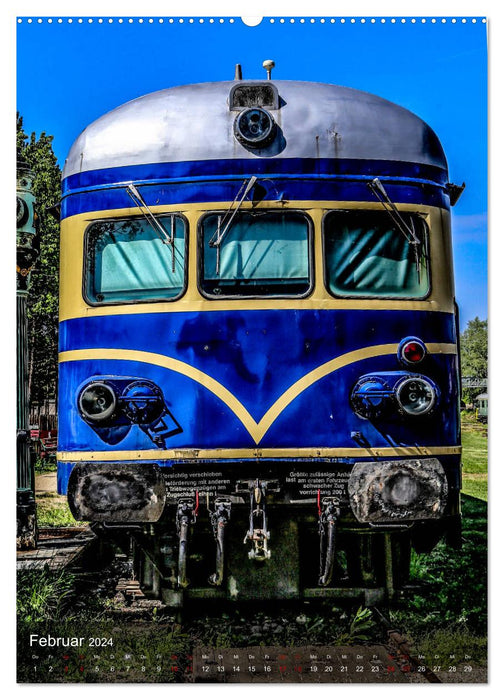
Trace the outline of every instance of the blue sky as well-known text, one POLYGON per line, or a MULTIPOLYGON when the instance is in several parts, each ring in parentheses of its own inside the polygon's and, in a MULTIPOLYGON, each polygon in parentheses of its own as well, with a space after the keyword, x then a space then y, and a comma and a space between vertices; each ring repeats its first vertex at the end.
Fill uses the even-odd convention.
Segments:
POLYGON ((233 79, 235 63, 242 63, 245 78, 263 78, 262 60, 272 58, 276 63, 272 78, 308 80, 334 83, 372 92, 412 110, 433 127, 443 144, 448 159, 451 182, 466 183, 466 189, 453 212, 454 249, 457 297, 460 305, 462 328, 473 317, 487 318, 487 67, 486 26, 479 18, 476 22, 426 21, 376 20, 335 22, 295 18, 295 22, 264 19, 258 27, 247 27, 240 19, 199 23, 198 17, 190 24, 189 18, 149 22, 149 18, 108 22, 108 15, 101 24, 84 16, 82 22, 51 22, 24 21, 17 26, 17 107, 24 119, 25 130, 52 134, 57 158, 61 166, 74 139, 87 124, 122 103, 149 92, 179 84, 233 79))

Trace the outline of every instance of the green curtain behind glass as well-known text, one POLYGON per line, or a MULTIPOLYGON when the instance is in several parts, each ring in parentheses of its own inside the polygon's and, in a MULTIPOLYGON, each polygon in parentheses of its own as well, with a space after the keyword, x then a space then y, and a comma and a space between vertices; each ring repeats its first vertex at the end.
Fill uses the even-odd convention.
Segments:
POLYGON ((417 270, 414 249, 400 230, 396 228, 385 212, 358 214, 345 212, 329 214, 324 223, 326 275, 330 290, 335 295, 399 297, 424 297, 428 291, 428 281, 424 251, 424 226, 417 219, 416 234, 422 242, 420 257, 421 263, 419 280, 417 270))
POLYGON ((204 271, 205 279, 235 280, 277 280, 309 279, 308 226, 306 219, 301 215, 270 212, 264 215, 255 216, 244 213, 238 214, 224 238, 220 247, 219 275, 216 274, 217 264, 217 249, 209 246, 209 241, 217 229, 217 215, 212 215, 204 220, 204 271))
MULTIPOLYGON (((184 223, 180 218, 175 218, 175 267, 173 271, 173 259, 172 246, 164 242, 147 221, 101 222, 93 225, 89 232, 91 248, 89 297, 95 301, 116 301, 132 299, 167 298, 178 296, 184 287, 184 258, 185 254, 184 223)), ((160 220, 169 236, 171 232, 170 217, 162 217, 160 220)))

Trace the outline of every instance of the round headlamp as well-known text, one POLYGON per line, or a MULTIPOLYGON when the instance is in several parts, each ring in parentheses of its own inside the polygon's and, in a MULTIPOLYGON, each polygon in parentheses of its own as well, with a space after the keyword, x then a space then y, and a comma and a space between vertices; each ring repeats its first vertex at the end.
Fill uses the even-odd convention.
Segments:
POLYGON ((437 396, 435 386, 424 377, 409 377, 401 381, 395 389, 396 398, 401 409, 409 415, 417 416, 429 413, 434 407, 437 396))
POLYGON ((265 110, 258 107, 243 110, 236 118, 234 125, 234 130, 236 138, 244 145, 254 148, 258 148, 268 145, 274 139, 276 128, 276 124, 272 116, 265 110))
POLYGON ((390 399, 391 391, 384 379, 379 377, 367 376, 358 381, 352 392, 351 399, 352 408, 356 414, 363 418, 371 419, 379 416, 390 404, 390 399))
POLYGON ((135 381, 128 385, 123 392, 121 399, 122 408, 127 417, 134 423, 141 424, 150 424, 157 420, 160 416, 164 407, 164 403, 160 389, 149 382, 143 381, 135 381))
POLYGON ((117 398, 115 393, 111 386, 103 382, 92 382, 85 387, 80 394, 78 400, 78 405, 81 413, 86 420, 93 422, 100 423, 105 421, 112 417, 115 412, 117 404, 117 398))

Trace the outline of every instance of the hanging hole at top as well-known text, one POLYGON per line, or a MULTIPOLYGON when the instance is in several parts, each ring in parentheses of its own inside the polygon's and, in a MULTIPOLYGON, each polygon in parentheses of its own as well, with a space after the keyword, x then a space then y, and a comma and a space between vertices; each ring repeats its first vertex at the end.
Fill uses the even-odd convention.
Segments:
POLYGON ((248 26, 252 27, 257 26, 261 23, 263 18, 261 17, 254 17, 249 16, 245 17, 241 17, 242 22, 248 26))

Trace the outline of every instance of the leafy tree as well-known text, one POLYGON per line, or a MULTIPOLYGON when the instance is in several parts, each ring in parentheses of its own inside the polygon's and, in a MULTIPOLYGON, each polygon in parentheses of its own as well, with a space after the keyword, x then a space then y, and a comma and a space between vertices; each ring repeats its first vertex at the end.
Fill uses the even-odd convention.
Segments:
MULTIPOLYGON (((477 317, 470 321, 465 330, 461 335, 460 339, 461 353, 461 369, 463 377, 470 377, 480 379, 485 379, 488 375, 488 324, 487 320, 481 320, 477 317)), ((464 400, 472 401, 483 389, 464 389, 464 400)))
POLYGON ((60 179, 61 173, 52 146, 53 137, 42 132, 38 139, 33 132, 29 138, 24 131, 22 117, 17 114, 17 143, 18 153, 32 171, 33 175, 33 190, 36 201, 36 208, 39 218, 40 253, 32 274, 28 299, 29 367, 29 385, 31 402, 41 403, 56 398, 57 376, 58 293, 59 273, 59 218, 49 211, 60 201, 60 179))

